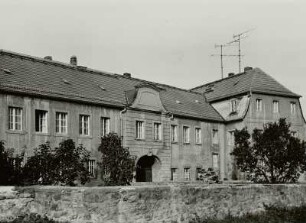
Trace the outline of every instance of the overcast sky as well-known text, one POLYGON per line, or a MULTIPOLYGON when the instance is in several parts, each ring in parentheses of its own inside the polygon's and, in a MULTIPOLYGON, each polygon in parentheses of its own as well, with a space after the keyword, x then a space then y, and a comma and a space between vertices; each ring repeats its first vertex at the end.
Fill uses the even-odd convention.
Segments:
MULTIPOLYGON (((220 78, 220 61, 218 57, 212 57, 211 54, 218 54, 220 49, 215 49, 215 44, 223 44, 232 40, 233 35, 254 28, 242 42, 242 66, 259 67, 294 92, 302 95, 301 103, 305 114, 306 105, 306 1, 299 0, 150 0, 0 0, 0 48, 39 57, 50 55, 57 61, 68 62, 71 55, 77 55, 79 65, 106 71, 118 73, 130 72, 134 77, 167 84, 188 89, 220 78)), ((238 59, 233 57, 224 58, 224 73, 238 72, 238 59)), ((224 49, 225 53, 237 54, 237 47, 233 46, 224 49)))

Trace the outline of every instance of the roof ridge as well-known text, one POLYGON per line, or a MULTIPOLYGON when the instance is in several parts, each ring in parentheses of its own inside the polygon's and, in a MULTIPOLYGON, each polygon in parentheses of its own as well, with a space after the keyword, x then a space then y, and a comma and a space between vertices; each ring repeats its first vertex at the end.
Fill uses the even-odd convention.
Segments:
POLYGON ((191 90, 181 88, 165 84, 155 82, 133 77, 126 77, 120 74, 103 71, 98 70, 86 67, 86 69, 85 70, 83 66, 77 66, 71 65, 68 63, 66 63, 54 60, 50 60, 39 57, 33 56, 26 54, 18 53, 11 51, 0 49, 0 54, 4 54, 12 56, 21 57, 19 58, 27 59, 42 63, 46 63, 52 65, 79 71, 84 72, 93 73, 101 75, 103 75, 111 77, 116 78, 120 77, 121 78, 131 79, 143 82, 143 83, 147 83, 166 87, 183 91, 188 92, 193 94, 202 95, 201 93, 191 91, 191 90), (79 67, 80 69, 77 68, 79 67))

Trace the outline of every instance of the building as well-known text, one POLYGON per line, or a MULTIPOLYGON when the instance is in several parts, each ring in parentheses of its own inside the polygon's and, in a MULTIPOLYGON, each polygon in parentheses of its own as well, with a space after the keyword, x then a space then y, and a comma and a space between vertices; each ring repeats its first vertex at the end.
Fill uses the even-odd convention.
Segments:
POLYGON ((213 168, 219 171, 222 179, 235 178, 235 173, 229 153, 232 148, 232 132, 235 128, 250 127, 262 127, 263 123, 283 117, 288 117, 293 124, 293 133, 305 138, 305 123, 299 102, 299 96, 288 90, 268 75, 256 68, 247 70, 243 73, 195 88, 190 91, 163 84, 150 82, 132 77, 128 72, 122 75, 94 70, 78 65, 76 56, 71 57, 70 64, 53 61, 51 57, 39 58, 1 50, 0 55, 0 124, 0 140, 5 140, 7 147, 14 148, 16 153, 24 151, 27 157, 32 156, 34 148, 48 141, 55 147, 64 139, 71 138, 78 144, 82 144, 92 153, 88 168, 94 175, 97 171, 97 163, 100 156, 97 150, 101 136, 113 131, 121 136, 123 145, 137 158, 136 181, 191 181, 196 179, 199 168, 213 168))

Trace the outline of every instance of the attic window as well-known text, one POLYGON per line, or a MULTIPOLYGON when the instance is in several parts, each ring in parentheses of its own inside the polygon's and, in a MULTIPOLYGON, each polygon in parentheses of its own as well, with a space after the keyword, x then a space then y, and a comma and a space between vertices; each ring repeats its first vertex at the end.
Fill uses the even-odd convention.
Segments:
POLYGON ((101 85, 99 85, 99 88, 104 91, 107 90, 101 85))
POLYGON ((62 81, 66 84, 70 84, 70 82, 66 79, 62 79, 62 81))
POLYGON ((4 73, 8 74, 12 74, 12 72, 8 69, 3 68, 2 71, 3 69, 4 73))
POLYGON ((177 105, 178 104, 180 104, 182 103, 178 100, 176 100, 177 105))

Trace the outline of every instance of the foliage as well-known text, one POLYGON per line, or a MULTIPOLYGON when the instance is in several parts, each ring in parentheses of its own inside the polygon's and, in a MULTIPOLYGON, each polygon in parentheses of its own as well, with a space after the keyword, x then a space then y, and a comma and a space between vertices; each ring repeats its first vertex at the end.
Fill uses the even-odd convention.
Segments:
POLYGON ((237 167, 244 172, 248 173, 252 181, 263 183, 287 183, 296 182, 301 174, 306 170, 306 154, 305 152, 306 146, 305 142, 290 134, 290 124, 286 123, 286 119, 281 119, 277 122, 269 123, 263 126, 263 131, 258 129, 254 129, 251 137, 246 128, 235 131, 235 146, 233 152, 230 154, 235 156, 237 167))
POLYGON ((98 149, 102 154, 101 158, 102 176, 105 185, 129 185, 133 178, 133 173, 135 166, 135 160, 130 154, 127 148, 123 148, 121 144, 121 140, 119 136, 115 133, 111 133, 101 138, 101 143, 98 149))
POLYGON ((214 171, 213 168, 209 168, 206 170, 203 168, 199 169, 198 168, 198 173, 197 180, 202 181, 206 183, 218 183, 219 181, 219 177, 218 172, 214 171))
POLYGON ((48 142, 39 146, 40 147, 34 151, 34 156, 30 157, 26 164, 24 168, 24 177, 25 181, 29 184, 35 184, 39 183, 45 185, 55 184, 59 184, 73 186, 76 184, 75 180, 79 179, 82 184, 83 184, 89 181, 89 173, 86 167, 89 157, 89 153, 82 145, 76 146, 72 139, 68 139, 61 142, 58 147, 53 150, 48 142))
POLYGON ((50 219, 46 216, 43 217, 37 214, 31 213, 29 214, 27 214, 19 216, 15 219, 12 221, 0 221, 0 223, 58 223, 58 221, 55 221, 50 219))
POLYGON ((190 222, 191 223, 267 223, 265 222, 274 223, 304 223, 306 218, 306 206, 296 207, 279 207, 273 206, 267 207, 266 205, 265 210, 266 211, 256 214, 247 214, 240 217, 234 217, 230 215, 229 215, 223 219, 201 218, 199 216, 195 216, 190 222))
POLYGON ((20 174, 21 176, 21 164, 23 157, 23 155, 13 157, 13 150, 9 150, 5 148, 4 143, 3 141, 0 141, 0 185, 7 185, 20 184, 19 180, 21 179, 20 174))

